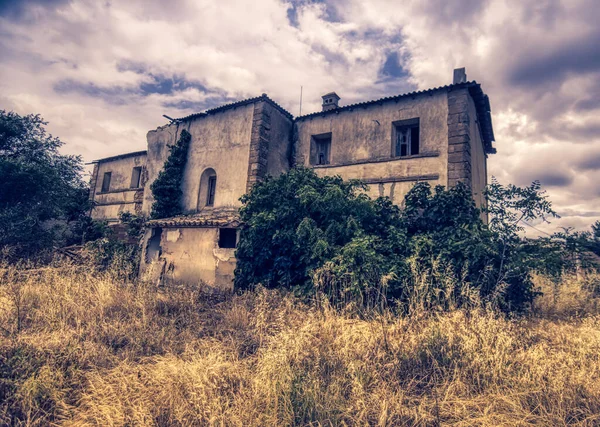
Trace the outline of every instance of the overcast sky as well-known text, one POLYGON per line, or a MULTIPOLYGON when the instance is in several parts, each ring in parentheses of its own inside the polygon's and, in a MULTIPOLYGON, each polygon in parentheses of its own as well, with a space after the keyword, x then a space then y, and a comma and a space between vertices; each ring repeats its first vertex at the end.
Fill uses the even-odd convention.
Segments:
POLYGON ((342 105, 451 83, 453 68, 466 67, 468 78, 479 82, 490 97, 498 153, 488 158, 488 171, 503 183, 526 185, 536 178, 541 181, 562 218, 549 224, 534 224, 537 228, 551 232, 562 226, 585 228, 600 217, 600 19, 599 0, 429 0, 236 1, 224 0, 125 0, 121 1, 83 0, 0 0, 0 108, 22 113, 40 113, 49 123, 50 131, 67 143, 63 151, 84 156, 85 161, 146 148, 146 132, 166 123, 161 114, 178 117, 265 92, 293 114, 298 115, 300 86, 304 87, 303 113, 320 110, 320 95, 335 90, 342 98, 342 105))

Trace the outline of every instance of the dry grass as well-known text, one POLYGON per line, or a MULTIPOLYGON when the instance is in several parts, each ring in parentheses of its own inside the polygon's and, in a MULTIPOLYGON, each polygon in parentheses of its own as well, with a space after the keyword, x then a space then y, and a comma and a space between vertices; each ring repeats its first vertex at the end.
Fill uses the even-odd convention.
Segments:
POLYGON ((314 309, 278 292, 264 291, 221 299, 187 287, 158 289, 146 283, 117 283, 111 279, 68 268, 44 270, 25 277, 13 269, 4 272, 0 289, 0 325, 3 329, 0 345, 0 424, 23 425, 219 425, 252 426, 297 425, 330 426, 346 425, 439 426, 600 425, 600 316, 593 276, 580 281, 569 279, 559 286, 538 278, 538 283, 553 291, 538 301, 534 317, 508 320, 490 311, 474 310, 398 318, 389 314, 368 320, 344 316, 327 309, 314 309))

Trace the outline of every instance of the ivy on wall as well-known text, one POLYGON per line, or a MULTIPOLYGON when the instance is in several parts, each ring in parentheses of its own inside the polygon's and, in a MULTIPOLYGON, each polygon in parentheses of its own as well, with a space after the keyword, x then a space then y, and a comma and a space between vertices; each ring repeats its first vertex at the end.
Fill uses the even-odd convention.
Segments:
POLYGON ((163 169, 150 187, 154 198, 154 202, 152 206, 151 215, 152 219, 166 218, 179 215, 183 213, 181 202, 182 195, 181 184, 187 159, 188 148, 191 140, 191 135, 187 130, 183 130, 180 135, 179 139, 175 145, 170 146, 170 152, 169 156, 165 162, 163 169))

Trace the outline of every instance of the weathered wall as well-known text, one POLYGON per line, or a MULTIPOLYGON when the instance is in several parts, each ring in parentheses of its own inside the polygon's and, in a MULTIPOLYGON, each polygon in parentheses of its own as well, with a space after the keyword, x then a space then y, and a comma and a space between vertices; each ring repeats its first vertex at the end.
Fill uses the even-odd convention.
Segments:
POLYGON ((95 166, 94 170, 96 177, 91 179, 94 186, 94 191, 93 195, 96 206, 93 209, 91 215, 93 219, 112 221, 118 221, 118 215, 122 212, 130 212, 134 213, 139 212, 143 189, 143 174, 140 184, 142 188, 134 189, 130 188, 132 172, 134 167, 144 167, 146 163, 146 155, 141 154, 134 156, 126 156, 114 159, 104 161, 100 160, 95 166), (111 172, 111 177, 110 188, 108 192, 102 192, 103 177, 105 172, 111 172), (138 206, 138 211, 136 211, 136 203, 138 206))
POLYGON ((330 175, 340 175, 343 179, 360 178, 370 183, 369 194, 373 196, 385 195, 392 198, 395 204, 401 205, 406 192, 419 180, 426 180, 433 185, 447 185, 448 127, 448 105, 446 91, 422 95, 400 100, 384 101, 380 104, 363 107, 359 106, 353 110, 298 120, 295 137, 295 163, 311 167, 309 159, 311 136, 331 132, 332 136, 330 165, 314 166, 315 171, 321 176, 330 175), (419 118, 420 134, 420 146, 419 155, 400 158, 392 157, 392 138, 393 122, 419 118))
MULTIPOLYGON (((224 249, 218 247, 218 228, 199 228, 163 228, 160 242, 161 250, 160 261, 165 263, 163 279, 190 284, 198 284, 202 283, 225 290, 233 290, 234 271, 236 263, 234 255, 236 249, 224 249)), ((146 263, 148 241, 152 233, 149 228, 144 235, 141 268, 142 275, 149 271, 151 263, 146 263)))
POLYGON ((470 120, 469 126, 471 153, 471 181, 473 196, 477 206, 480 207, 485 204, 485 198, 483 192, 487 184, 487 156, 485 153, 480 131, 473 99, 469 96, 469 102, 468 109, 470 120))
POLYGON ((147 215, 150 213, 153 200, 149 187, 161 171, 169 153, 168 144, 174 144, 184 128, 192 134, 182 185, 183 198, 182 203, 185 213, 197 212, 201 173, 208 168, 214 169, 217 175, 214 207, 240 207, 239 199, 246 191, 246 185, 250 138, 252 124, 253 104, 247 105, 191 119, 179 124, 168 125, 148 133, 148 180, 147 184, 148 190, 145 194, 143 210, 147 215))
POLYGON ((265 103, 271 119, 267 169, 267 175, 277 176, 289 170, 290 166, 292 146, 291 145, 292 120, 284 115, 269 103, 265 103))

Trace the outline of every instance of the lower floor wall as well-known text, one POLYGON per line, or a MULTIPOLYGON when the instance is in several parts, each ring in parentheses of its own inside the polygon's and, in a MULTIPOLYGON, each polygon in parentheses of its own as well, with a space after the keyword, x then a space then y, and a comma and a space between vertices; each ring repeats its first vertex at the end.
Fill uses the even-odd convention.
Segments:
POLYGON ((142 243, 142 258, 140 264, 140 276, 150 280, 170 281, 191 284, 204 284, 224 290, 233 290, 233 283, 236 261, 234 248, 219 248, 219 228, 157 228, 146 229, 142 243))

